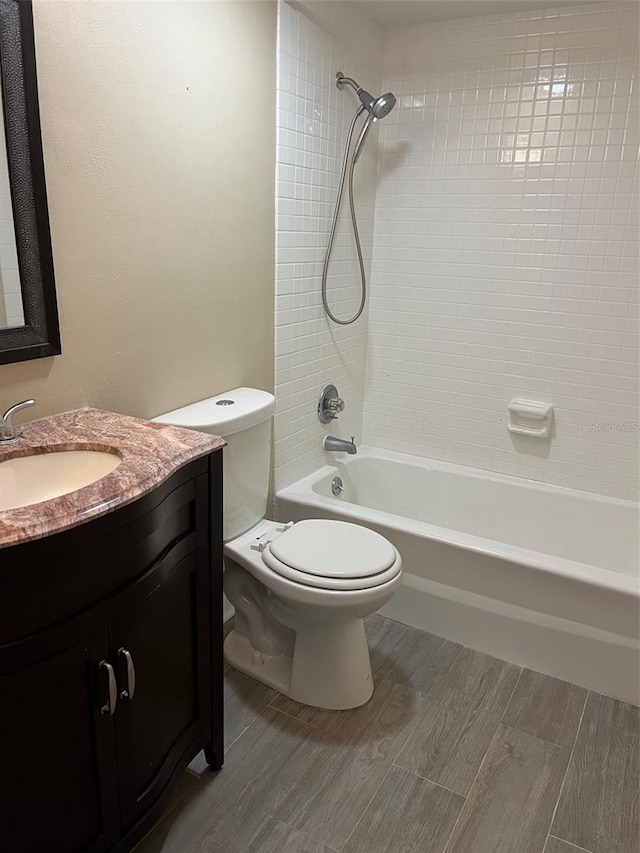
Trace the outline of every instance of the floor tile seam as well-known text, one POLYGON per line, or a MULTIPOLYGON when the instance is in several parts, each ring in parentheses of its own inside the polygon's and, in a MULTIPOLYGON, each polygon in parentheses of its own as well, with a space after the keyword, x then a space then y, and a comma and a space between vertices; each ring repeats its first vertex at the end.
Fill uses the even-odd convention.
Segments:
MULTIPOLYGON (((482 764, 491 743, 499 725, 503 724, 502 720, 510 703, 524 670, 521 666, 520 673, 512 690, 504 710, 502 714, 495 724, 495 727, 482 758, 481 763, 482 764)), ((461 793, 445 787, 447 786, 439 785, 446 790, 450 791, 458 796, 462 797, 465 801, 477 776, 477 773, 468 789, 466 794, 461 793)), ((418 716, 419 718, 415 726, 412 730, 411 734, 413 734, 420 722, 428 712, 428 708, 424 707, 421 707, 418 716)), ((426 779, 434 784, 438 784, 428 777, 399 764, 397 765, 403 769, 413 773, 421 778, 426 779)), ((422 703, 424 705, 428 704, 426 701, 430 693, 423 696, 422 703)), ((434 691, 444 680, 445 675, 441 681, 434 687, 434 691)), ((397 763, 397 759, 402 753, 402 749, 394 762, 397 763)), ((470 648, 466 646, 460 649, 460 654, 463 649, 470 648)), ((452 667, 455 662, 455 659, 450 666, 452 667)), ((530 733, 523 732, 528 735, 530 733)), ((403 750, 407 742, 403 746, 403 750)), ((475 651, 472 648, 471 651, 475 651)), ((534 737, 536 736, 530 735, 530 736, 534 737)))
MULTIPOLYGON (((458 647, 455 655, 443 671, 438 681, 427 690, 416 690, 425 698, 438 686, 447 675, 463 651, 466 647, 464 645, 448 639, 417 628, 387 617, 381 617, 396 624, 411 628, 428 636, 435 637, 458 647)), ((400 637, 388 652, 390 658, 399 645, 404 641, 400 637)), ((402 686, 407 687, 406 683, 397 681, 387 675, 383 675, 383 679, 402 686)))
MULTIPOLYGON (((323 730, 321 727, 305 721, 283 710, 270 703, 264 710, 270 709, 285 717, 311 729, 323 738, 331 737, 331 732, 323 730)), ((407 734, 405 739, 400 747, 396 752, 392 761, 399 756, 407 741, 415 729, 419 721, 420 708, 416 713, 416 718, 407 734)), ((419 691, 413 691, 410 691, 420 697, 420 705, 424 701, 423 696, 419 691)), ((404 685, 400 685, 395 682, 384 679, 394 686, 400 686, 404 687, 404 685)), ((378 717, 376 717, 367 725, 373 727, 378 717)))
POLYGON ((424 700, 440 687, 449 674, 465 648, 463 645, 459 644, 459 647, 456 654, 442 673, 440 678, 426 691, 420 691, 424 700))
POLYGON ((463 805, 466 800, 466 796, 445 786, 422 774, 414 770, 409 769, 398 763, 394 762, 393 766, 423 781, 426 781, 433 785, 462 800, 463 800, 463 805))
MULTIPOLYGON (((640 712, 640 706, 635 704, 632 702, 628 702, 624 700, 619 699, 614 696, 609 695, 593 689, 583 688, 589 690, 587 691, 595 696, 617 702, 621 704, 626 705, 640 712)), ((574 685, 579 687, 582 685, 574 685)))
POLYGON ((207 770, 202 774, 196 774, 186 768, 184 773, 188 773, 194 777, 194 781, 190 788, 184 792, 182 796, 173 803, 170 808, 163 812, 159 820, 152 826, 147 835, 151 834, 157 826, 158 826, 170 815, 174 812, 176 808, 195 792, 204 782, 211 770, 207 764, 207 770))
POLYGON ((259 718, 263 712, 261 713, 248 723, 248 724, 232 741, 225 746, 225 754, 231 749, 248 730, 259 718))
POLYGON ((451 842, 455 835, 458 826, 461 820, 464 810, 475 785, 487 759, 490 747, 500 724, 499 721, 485 750, 484 754, 477 771, 469 787, 462 807, 453 826, 450 834, 446 841, 443 849, 443 853, 447 853, 449 850, 451 842))
POLYGON ((581 853, 593 853, 587 849, 561 838, 558 836, 553 835, 549 833, 547 838, 551 838, 562 842, 567 844, 574 848, 581 853))
POLYGON ((555 821, 559 805, 566 783, 573 760, 577 743, 582 726, 590 693, 590 691, 587 691, 583 705, 579 723, 577 727, 576 732, 563 778, 559 789, 558 794, 547 832, 547 835, 551 835, 551 830, 555 821))
POLYGON ((509 708, 519 684, 522 679, 525 669, 524 667, 520 667, 520 672, 517 679, 511 692, 509 698, 501 715, 499 721, 500 724, 502 724, 505 716, 509 708))
POLYGON ((267 816, 289 828, 296 832, 300 833, 316 843, 321 845, 330 853, 339 853, 336 849, 331 847, 313 836, 307 831, 298 828, 279 817, 277 817, 269 812, 265 812, 267 816))
MULTIPOLYGON (((466 800, 472 785, 475 780, 477 773, 468 789, 466 794, 461 793, 448 788, 438 783, 426 776, 413 769, 398 763, 404 749, 408 741, 406 741, 402 749, 394 761, 394 763, 402 769, 412 773, 426 780, 439 785, 457 795, 462 797, 466 800)), ((489 742, 482 756, 481 765, 487 752, 492 741, 498 726, 501 725, 502 716, 495 721, 495 727, 489 739, 489 742)), ((411 734, 413 734, 420 723, 428 713, 429 708, 421 708, 418 715, 419 718, 416 725, 412 730, 411 734)), ((423 704, 427 704, 424 698, 423 700, 423 704)), ((513 694, 512 690, 511 697, 513 694)))
POLYGON ((300 719, 300 718, 283 710, 272 704, 269 704, 265 710, 270 709, 290 720, 292 720, 299 724, 304 726, 325 737, 328 733, 318 726, 300 719))
MULTIPOLYGON (((269 710, 274 711, 281 716, 287 718, 287 720, 292 720, 300 726, 304 726, 305 728, 310 729, 316 734, 322 737, 326 737, 331 733, 323 731, 320 726, 316 726, 312 723, 308 723, 304 720, 301 720, 300 717, 294 717, 293 714, 289 714, 288 711, 284 711, 280 708, 278 708, 274 705, 266 705, 265 711, 269 710)), ((274 820, 280 820, 279 817, 274 820)))
MULTIPOLYGON (((225 751, 225 754, 233 746, 237 744, 241 737, 243 737, 260 719, 266 715, 267 711, 271 710, 286 717, 286 718, 295 722, 299 725, 309 728, 313 728, 313 727, 297 718, 283 712, 277 708, 267 704, 263 709, 249 724, 225 751)), ((313 730, 318 731, 315 727, 313 730)))
MULTIPOLYGON (((389 678, 384 679, 396 685, 409 689, 420 696, 420 707, 417 713, 417 717, 416 724, 411 732, 412 735, 419 723, 428 711, 428 700, 433 695, 441 688, 465 647, 461 644, 455 656, 441 674, 440 678, 426 690, 407 687, 407 685, 389 678)), ((406 740, 402 748, 406 745, 406 740)))
POLYGON ((494 656, 468 646, 464 646, 463 649, 483 655, 486 657, 491 657, 500 662, 516 668, 519 670, 518 676, 503 711, 498 720, 496 725, 501 724, 508 708, 512 700, 516 690, 526 668, 519 665, 494 656))
POLYGON ((187 848, 181 848, 180 853, 202 853, 202 846, 206 838, 210 835, 211 831, 221 823, 237 806, 237 800, 235 804, 230 805, 223 810, 222 817, 218 816, 218 819, 215 824, 213 823, 208 824, 204 829, 200 828, 197 832, 194 832, 194 839, 187 848))
MULTIPOLYGON (((201 774, 194 773, 187 768, 183 771, 193 776, 195 780, 193 784, 169 809, 162 813, 161 817, 157 821, 142 838, 138 841, 137 845, 139 845, 169 818, 180 804, 181 805, 188 798, 195 794, 197 790, 203 786, 211 777, 211 773, 219 773, 222 769, 222 767, 215 771, 207 765, 207 770, 201 774)), ((198 838, 198 842, 193 843, 197 843, 202 839, 198 838)))
POLYGON ((571 757, 575 744, 571 747, 565 747, 554 742, 552 742, 538 736, 522 730, 514 726, 499 722, 497 725, 519 734, 523 734, 527 737, 537 741, 542 744, 553 747, 560 752, 567 754, 571 757))
MULTIPOLYGON (((212 829, 216 826, 230 814, 239 809, 242 813, 246 808, 246 806, 240 805, 240 801, 250 787, 252 783, 244 783, 240 796, 234 802, 225 807, 222 818, 217 820, 216 824, 210 824, 202 831, 197 834, 197 838, 193 841, 187 849, 181 851, 181 853, 202 853, 201 845, 210 833, 212 829)), ((261 811, 261 817, 267 815, 276 820, 280 820, 266 811, 261 811)), ((245 732, 262 716, 262 712, 245 730, 245 732)), ((260 820, 255 822, 254 831, 258 827, 260 820)), ((269 706, 263 710, 266 711, 269 706)))
POLYGON ((279 692, 274 690, 275 695, 274 696, 268 703, 268 707, 270 707, 274 706, 274 702, 279 698, 282 697, 287 698, 283 696, 285 695, 279 692))
POLYGON ((135 849, 139 846, 161 826, 185 799, 190 794, 194 792, 196 788, 200 785, 202 778, 201 776, 194 785, 168 809, 162 812, 159 818, 138 841, 135 849))
POLYGON ((343 851, 348 845, 350 841, 367 812, 371 804, 381 789, 384 783, 388 777, 394 764, 391 762, 386 772, 370 798, 364 807, 360 816, 344 843, 339 849, 339 851, 343 851))
MULTIPOLYGON (((499 724, 503 725, 507 728, 514 730, 540 741, 564 750, 573 751, 579 730, 582 718, 581 716, 572 741, 571 746, 566 746, 557 742, 543 737, 538 734, 534 734, 523 727, 513 724, 505 723, 504 718, 507 708, 500 719, 499 724)), ((512 702, 510 698, 509 703, 512 702)))
POLYGON ((427 696, 420 691, 409 688, 419 699, 419 704, 413 721, 406 731, 404 740, 400 743, 399 747, 391 759, 391 767, 398 760, 417 728, 423 716, 423 707, 427 696))

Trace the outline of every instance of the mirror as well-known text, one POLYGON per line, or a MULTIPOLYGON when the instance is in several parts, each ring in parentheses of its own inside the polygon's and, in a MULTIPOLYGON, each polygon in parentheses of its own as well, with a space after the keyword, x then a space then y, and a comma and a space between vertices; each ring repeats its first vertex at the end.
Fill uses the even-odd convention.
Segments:
MULTIPOLYGON (((9 177, 8 161, 5 134, 0 134, 0 329, 24 325, 24 309, 20 284, 14 222, 9 177)), ((3 97, 0 96, 0 118, 5 128, 5 121, 3 97)))
POLYGON ((0 0, 0 46, 1 112, 4 130, 0 142, 0 364, 54 355, 61 352, 39 116, 32 9, 30 0, 0 0))

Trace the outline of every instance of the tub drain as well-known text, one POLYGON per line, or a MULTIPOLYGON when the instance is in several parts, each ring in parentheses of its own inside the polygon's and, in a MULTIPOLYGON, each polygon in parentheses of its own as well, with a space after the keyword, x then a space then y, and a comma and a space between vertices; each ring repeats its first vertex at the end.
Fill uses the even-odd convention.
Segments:
POLYGON ((331 486, 331 490, 334 496, 338 496, 344 491, 343 480, 338 476, 333 478, 331 486))

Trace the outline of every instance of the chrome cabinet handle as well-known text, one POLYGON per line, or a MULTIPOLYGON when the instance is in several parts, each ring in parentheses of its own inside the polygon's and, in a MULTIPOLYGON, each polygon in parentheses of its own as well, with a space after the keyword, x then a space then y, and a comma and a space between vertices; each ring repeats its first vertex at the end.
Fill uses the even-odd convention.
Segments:
POLYGON ((135 669, 131 653, 123 647, 118 649, 118 656, 125 660, 126 665, 127 687, 120 692, 120 698, 132 700, 134 698, 136 681, 135 669))
POLYGON ((112 665, 103 659, 99 665, 99 669, 103 669, 107 672, 108 682, 108 702, 100 708, 100 712, 103 716, 107 714, 112 715, 115 713, 117 701, 117 688, 115 674, 112 665))

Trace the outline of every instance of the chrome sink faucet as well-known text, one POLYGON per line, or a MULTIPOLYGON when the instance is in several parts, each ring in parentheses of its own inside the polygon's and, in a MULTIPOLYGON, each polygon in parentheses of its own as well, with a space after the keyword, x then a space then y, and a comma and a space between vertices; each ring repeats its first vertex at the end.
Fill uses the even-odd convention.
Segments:
POLYGON ((17 412, 25 408, 31 407, 37 404, 35 400, 31 399, 16 404, 10 407, 0 418, 0 446, 8 445, 17 443, 20 439, 16 432, 15 426, 13 422, 13 415, 17 412))
POLYGON ((323 443, 323 449, 327 451, 342 452, 352 455, 357 454, 357 448, 355 444, 355 438, 353 435, 350 441, 331 436, 325 436, 323 443))

